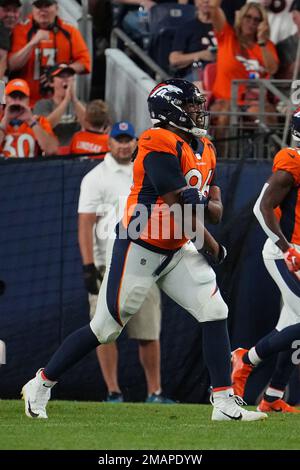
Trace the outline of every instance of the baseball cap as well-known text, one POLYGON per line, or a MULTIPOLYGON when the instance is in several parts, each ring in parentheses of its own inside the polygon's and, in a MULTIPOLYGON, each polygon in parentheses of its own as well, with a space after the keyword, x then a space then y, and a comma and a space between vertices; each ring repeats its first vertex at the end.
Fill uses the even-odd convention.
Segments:
POLYGON ((38 8, 41 6, 49 6, 55 4, 57 4, 57 0, 33 0, 31 4, 38 8))
POLYGON ((300 0, 294 0, 291 5, 291 6, 289 10, 291 12, 295 10, 296 10, 300 11, 300 0))
POLYGON ((115 138, 116 138, 122 135, 126 135, 131 137, 132 139, 136 139, 135 131, 133 126, 130 122, 126 121, 120 121, 122 122, 117 122, 113 125, 110 133, 110 137, 115 138))
POLYGON ((19 79, 14 79, 10 81, 9 81, 7 85, 6 84, 5 93, 6 95, 10 95, 12 92, 17 91, 21 93, 22 93, 28 97, 30 96, 30 89, 28 84, 25 80, 19 79))
POLYGON ((20 0, 0 0, 0 7, 3 7, 12 5, 16 5, 17 7, 21 7, 22 4, 20 0))
POLYGON ((75 74, 75 70, 67 64, 63 63, 53 66, 50 70, 50 73, 49 73, 51 77, 57 76, 61 73, 63 72, 67 72, 71 74, 69 75, 73 75, 75 74))

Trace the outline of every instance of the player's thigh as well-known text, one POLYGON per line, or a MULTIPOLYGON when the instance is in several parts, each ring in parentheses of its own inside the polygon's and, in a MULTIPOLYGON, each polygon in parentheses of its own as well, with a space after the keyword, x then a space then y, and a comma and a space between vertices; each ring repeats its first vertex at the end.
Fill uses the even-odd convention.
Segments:
POLYGON ((284 260, 282 259, 264 259, 265 266, 280 290, 282 296, 284 307, 285 307, 281 314, 284 318, 283 325, 288 326, 300 321, 300 282, 296 276, 288 270, 284 260), (288 317, 290 317, 290 322, 288 321, 288 317))
POLYGON ((106 290, 101 286, 100 295, 103 301, 98 300, 96 312, 97 317, 98 310, 102 312, 102 304, 105 300, 108 311, 115 321, 123 327, 132 316, 137 313, 155 282, 153 274, 160 262, 160 255, 152 252, 128 240, 116 239, 109 242, 107 248, 106 270, 103 282, 106 290))
POLYGON ((158 285, 165 293, 197 319, 200 322, 219 320, 227 318, 228 313, 228 309, 221 295, 216 282, 216 276, 214 271, 208 264, 204 257, 199 254, 192 244, 187 244, 183 249, 183 256, 174 268, 159 280, 158 285))
POLYGON ((160 291, 155 283, 148 293, 139 311, 131 318, 127 324, 126 329, 129 338, 143 340, 158 340, 160 336, 161 326, 161 306, 160 291))

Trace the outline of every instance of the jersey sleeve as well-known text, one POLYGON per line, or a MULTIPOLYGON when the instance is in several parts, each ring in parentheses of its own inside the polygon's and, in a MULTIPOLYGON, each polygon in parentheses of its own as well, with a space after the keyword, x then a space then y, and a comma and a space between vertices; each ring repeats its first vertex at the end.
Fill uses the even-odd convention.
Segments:
POLYGON ((75 28, 73 28, 72 31, 72 38, 71 36, 72 44, 72 59, 74 62, 77 61, 81 62, 81 64, 85 67, 85 71, 83 72, 87 73, 91 72, 91 59, 89 51, 87 46, 80 32, 75 28))
POLYGON ((279 170, 285 171, 291 174, 294 178, 295 186, 298 186, 300 183, 300 156, 298 152, 291 148, 286 148, 279 151, 274 158, 273 167, 272 171, 275 172, 279 170))
POLYGON ((77 132, 73 136, 69 147, 71 155, 72 154, 76 153, 76 145, 79 137, 77 132))
POLYGON ((234 35, 234 31, 233 29, 227 21, 226 21, 222 30, 220 31, 213 30, 216 38, 218 42, 222 42, 223 41, 228 37, 234 35))
POLYGON ((11 38, 11 47, 9 52, 9 56, 17 52, 23 48, 27 43, 27 28, 25 25, 21 24, 17 24, 13 30, 11 38))
POLYGON ((41 115, 38 119, 38 121, 42 128, 49 134, 56 137, 55 133, 54 132, 50 123, 46 117, 42 116, 41 115))
POLYGON ((175 155, 161 152, 154 151, 147 154, 144 160, 144 169, 149 179, 159 196, 162 196, 172 191, 182 188, 186 186, 186 181, 181 170, 178 158, 175 155))

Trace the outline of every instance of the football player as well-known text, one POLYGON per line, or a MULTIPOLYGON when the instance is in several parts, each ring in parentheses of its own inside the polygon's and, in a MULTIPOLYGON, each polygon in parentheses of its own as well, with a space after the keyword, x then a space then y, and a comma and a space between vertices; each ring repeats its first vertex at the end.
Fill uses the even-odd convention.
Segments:
POLYGON ((199 217, 202 211, 215 221, 220 219, 222 212, 219 190, 211 180, 213 167, 202 165, 201 156, 215 152, 209 141, 204 138, 208 125, 208 114, 205 109, 205 99, 196 86, 185 80, 171 79, 157 85, 151 92, 148 99, 149 110, 154 127, 144 132, 140 137, 135 157, 133 172, 133 183, 123 218, 116 227, 115 236, 107 245, 107 267, 100 291, 95 316, 89 325, 75 332, 67 338, 45 367, 37 372, 36 376, 23 387, 26 416, 46 419, 46 405, 50 397, 51 388, 66 370, 91 350, 100 344, 115 341, 130 318, 138 311, 154 282, 170 297, 191 314, 203 327, 203 350, 213 389, 212 400, 213 406, 212 419, 219 421, 241 420, 250 421, 267 418, 265 413, 249 411, 241 407, 241 399, 233 395, 230 374, 230 346, 227 328, 227 309, 216 283, 216 275, 210 264, 217 265, 225 259, 226 251, 204 227, 199 217), (197 148, 200 137, 200 152, 197 156, 192 150, 197 148), (202 174, 201 168, 206 166, 207 171, 202 174), (215 187, 209 190, 210 183, 215 187))
MULTIPOLYGON (((240 347, 232 353, 233 367, 232 378, 235 392, 243 397, 246 383, 249 376, 256 365, 273 353, 283 351, 278 356, 276 368, 263 398, 258 407, 262 411, 276 411, 296 413, 300 411, 286 403, 283 398, 285 389, 295 365, 292 360, 292 356, 295 351, 292 346, 293 341, 300 338, 300 216, 300 148, 296 146, 281 149, 274 158, 272 175, 265 184, 254 207, 254 212, 261 226, 268 237, 263 249, 263 257, 266 268, 279 288, 282 296, 283 304, 279 320, 274 330, 249 350, 240 347)), ((300 112, 298 111, 292 116, 292 136, 297 145, 300 140, 300 112)))

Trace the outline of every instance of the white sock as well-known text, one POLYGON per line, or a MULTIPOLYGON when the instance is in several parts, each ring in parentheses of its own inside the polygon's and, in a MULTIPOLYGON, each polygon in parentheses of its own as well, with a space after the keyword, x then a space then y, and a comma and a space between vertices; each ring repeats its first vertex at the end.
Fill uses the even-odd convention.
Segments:
POLYGON ((280 390, 270 387, 268 387, 265 392, 265 394, 271 397, 278 397, 276 398, 282 399, 284 395, 284 391, 280 390))
POLYGON ((255 347, 252 347, 248 352, 248 357, 252 365, 256 366, 262 361, 260 357, 257 354, 255 347))
POLYGON ((230 396, 234 395, 234 392, 232 387, 230 387, 223 390, 221 390, 213 391, 213 396, 214 400, 219 399, 229 398, 230 396))

